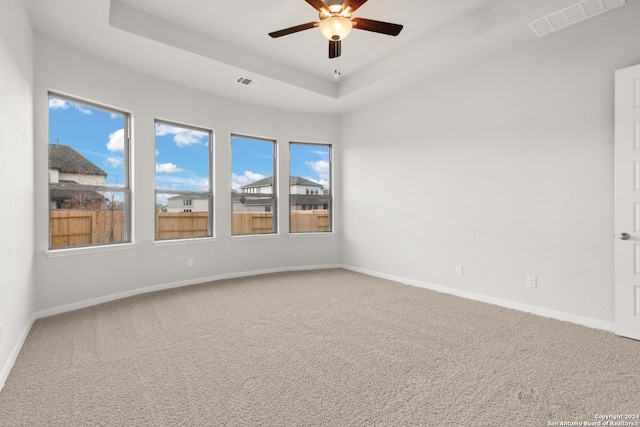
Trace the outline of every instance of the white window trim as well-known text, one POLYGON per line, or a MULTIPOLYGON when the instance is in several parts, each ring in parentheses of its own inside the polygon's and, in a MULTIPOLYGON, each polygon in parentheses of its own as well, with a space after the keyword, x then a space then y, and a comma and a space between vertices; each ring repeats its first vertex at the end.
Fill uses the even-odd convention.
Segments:
MULTIPOLYGON (((320 232, 316 231, 310 232, 303 232, 305 231, 295 232, 291 232, 291 209, 288 205, 289 225, 288 235, 291 237, 306 236, 318 236, 335 235, 335 220, 334 216, 335 208, 334 181, 334 145, 330 143, 309 142, 289 141, 289 160, 290 162, 291 145, 299 145, 320 146, 329 147, 329 171, 330 175, 329 188, 329 216, 330 230, 325 232, 320 232)), ((290 186, 289 185, 288 196, 288 200, 291 200, 290 186)), ((315 194, 312 196, 318 196, 318 199, 325 194, 315 194)), ((289 165, 289 169, 291 170, 291 165, 289 165)), ((292 175, 290 171, 288 175, 292 175)))
POLYGON ((252 234, 232 235, 228 237, 232 240, 234 240, 265 239, 276 239, 281 238, 284 236, 283 235, 275 233, 264 233, 260 234, 252 234))
POLYGON ((109 252, 113 252, 129 250, 134 250, 140 245, 136 243, 115 243, 117 244, 105 245, 87 246, 56 249, 47 250, 42 253, 48 258, 58 258, 91 254, 109 252))
POLYGON ((230 151, 233 163, 233 137, 257 140, 258 141, 268 142, 273 144, 272 193, 260 193, 256 189, 255 194, 251 192, 246 194, 252 194, 252 197, 258 197, 269 198, 273 200, 273 208, 271 212, 273 216, 273 231, 269 233, 251 234, 233 234, 233 202, 231 199, 231 224, 230 237, 231 239, 251 237, 254 238, 259 237, 266 238, 264 237, 276 238, 281 236, 280 231, 279 205, 280 201, 278 194, 279 174, 278 161, 278 153, 279 145, 277 139, 258 137, 235 133, 232 133, 230 138, 231 144, 231 149, 230 151))
MULTIPOLYGON (((209 142, 209 191, 177 191, 174 189, 162 189, 157 187, 155 182, 156 176, 154 173, 154 226, 153 245, 158 247, 167 246, 177 242, 180 243, 190 244, 196 241, 209 240, 215 240, 215 224, 213 219, 215 210, 215 206, 214 187, 215 183, 214 179, 215 175, 213 154, 214 152, 214 130, 205 128, 157 118, 154 121, 154 146, 157 150, 155 135, 156 124, 160 123, 171 126, 189 129, 208 134, 209 142), (158 239, 158 217, 155 208, 155 202, 157 199, 157 194, 178 194, 199 196, 206 195, 209 199, 208 224, 209 236, 195 237, 190 236, 182 238, 178 238, 158 239)), ((192 199, 185 199, 182 206, 194 206, 193 205, 192 199), (188 205, 185 202, 189 201, 188 205)), ((187 213, 187 210, 182 211, 187 213)))
POLYGON ((304 238, 308 237, 315 238, 332 238, 338 235, 333 231, 329 231, 327 232, 304 232, 288 233, 288 237, 293 238, 304 238))
POLYGON ((216 242, 218 238, 212 237, 191 237, 189 238, 170 239, 160 240, 156 240, 152 242, 153 246, 156 247, 179 246, 186 245, 211 244, 216 242))
MULTIPOLYGON (((47 218, 48 223, 47 232, 48 249, 44 252, 47 257, 54 258, 59 251, 60 256, 68 256, 68 252, 74 252, 73 255, 82 252, 86 253, 105 252, 113 250, 121 250, 126 246, 135 246, 133 238, 133 209, 134 205, 132 183, 132 143, 131 139, 133 118, 131 112, 83 99, 78 97, 65 95, 50 90, 47 94, 47 101, 51 97, 100 110, 122 115, 124 119, 125 136, 124 141, 124 163, 125 175, 122 187, 100 186, 105 191, 124 192, 125 200, 124 223, 124 241, 110 244, 76 246, 51 248, 51 212, 50 199, 48 203, 47 218)), ((100 190, 95 186, 78 185, 69 187, 72 189, 76 186, 78 190, 87 189, 93 191, 100 190)), ((50 194, 51 185, 50 176, 46 194, 50 194)))

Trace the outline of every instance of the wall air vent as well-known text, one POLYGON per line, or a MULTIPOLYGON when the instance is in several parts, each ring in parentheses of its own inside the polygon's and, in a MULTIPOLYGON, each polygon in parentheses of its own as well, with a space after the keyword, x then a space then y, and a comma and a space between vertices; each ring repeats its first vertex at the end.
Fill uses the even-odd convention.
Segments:
POLYGON ((258 82, 254 80, 244 77, 240 76, 242 77, 238 77, 236 81, 238 83, 246 86, 251 87, 255 86, 258 82))
POLYGON ((608 11, 626 4, 626 0, 582 0, 569 6, 533 21, 529 25, 535 34, 540 37, 608 11))

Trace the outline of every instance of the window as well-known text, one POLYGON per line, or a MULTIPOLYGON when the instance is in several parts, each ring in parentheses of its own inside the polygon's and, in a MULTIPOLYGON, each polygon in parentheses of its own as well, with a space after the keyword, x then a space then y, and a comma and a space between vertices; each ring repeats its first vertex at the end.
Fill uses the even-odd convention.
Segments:
POLYGON ((208 237, 213 236, 212 160, 212 131, 156 120, 155 124, 156 160, 155 166, 156 240, 208 237))
POLYGON ((49 249, 55 249, 124 243, 130 240, 129 140, 129 130, 130 118, 128 113, 54 94, 49 94, 48 166, 49 186, 49 249))
POLYGON ((290 189, 289 193, 290 215, 290 233, 317 232, 330 232, 332 228, 332 216, 331 207, 332 203, 331 186, 331 146, 323 144, 290 143, 290 189))
POLYGON ((232 187, 231 191, 232 205, 232 235, 268 234, 277 232, 276 199, 276 190, 275 161, 276 145, 275 141, 232 135, 232 187))

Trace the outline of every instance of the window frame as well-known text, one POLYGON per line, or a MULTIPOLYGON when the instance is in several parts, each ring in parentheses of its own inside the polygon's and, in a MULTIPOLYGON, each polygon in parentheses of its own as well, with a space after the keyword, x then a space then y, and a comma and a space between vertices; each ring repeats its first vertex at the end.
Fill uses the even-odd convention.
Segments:
MULTIPOLYGON (((333 214, 334 206, 333 197, 334 180, 333 167, 333 144, 327 143, 289 141, 289 174, 288 199, 289 203, 288 207, 289 217, 289 235, 321 234, 321 235, 334 233, 333 214), (290 181, 292 176, 291 171, 291 147, 294 145, 324 147, 328 148, 329 176, 328 194, 305 194, 304 196, 308 197, 310 201, 328 198, 327 208, 328 212, 328 225, 329 229, 326 231, 292 231, 291 197, 292 198, 290 181)), ((304 205, 302 210, 321 210, 319 209, 313 209, 313 206, 323 206, 326 204, 317 202, 304 205)))
POLYGON ((230 139, 231 151, 230 149, 231 171, 233 175, 233 148, 234 138, 239 138, 270 143, 272 144, 272 193, 262 193, 258 191, 252 191, 247 193, 251 198, 264 199, 272 199, 272 207, 270 211, 265 211, 265 213, 272 213, 272 218, 273 228, 271 232, 242 234, 234 234, 233 229, 233 216, 234 212, 233 207, 234 202, 233 195, 231 191, 231 227, 230 234, 232 238, 240 237, 261 236, 273 236, 279 234, 278 207, 278 187, 279 183, 278 178, 278 140, 264 137, 251 136, 244 134, 232 133, 230 139))
MULTIPOLYGON (((154 242, 161 243, 191 239, 209 239, 214 238, 214 173, 214 161, 213 157, 214 149, 214 134, 213 130, 168 120, 155 118, 153 126, 154 132, 154 149, 157 150, 156 128, 158 124, 162 124, 208 134, 208 175, 209 187, 208 191, 177 190, 158 188, 156 182, 157 172, 154 172, 154 242), (207 226, 207 236, 195 236, 175 237, 158 239, 158 213, 156 205, 158 194, 172 195, 189 197, 190 196, 206 196, 208 201, 207 204, 208 211, 207 226)), ((184 198, 182 206, 190 206, 187 208, 183 208, 182 212, 192 212, 193 208, 193 198, 184 198)), ((157 162, 156 156, 154 154, 154 169, 157 162)))
MULTIPOLYGON (((86 100, 81 98, 62 94, 54 91, 47 91, 47 102, 52 98, 118 115, 123 116, 123 168, 124 174, 122 186, 104 185, 94 185, 70 183, 52 183, 49 170, 47 171, 48 181, 47 193, 48 229, 48 253, 73 250, 79 250, 103 247, 113 247, 119 245, 132 244, 132 213, 131 168, 130 162, 131 156, 131 126, 132 122, 131 113, 93 101, 86 100), (54 189, 75 191, 82 192, 123 193, 123 239, 118 242, 68 246, 52 247, 51 194, 54 189)), ((47 118, 48 128, 47 132, 50 133, 51 119, 50 108, 48 108, 47 118)), ((50 165, 49 153, 47 153, 47 165, 50 165)), ((47 150, 49 150, 50 141, 47 142, 47 150)))

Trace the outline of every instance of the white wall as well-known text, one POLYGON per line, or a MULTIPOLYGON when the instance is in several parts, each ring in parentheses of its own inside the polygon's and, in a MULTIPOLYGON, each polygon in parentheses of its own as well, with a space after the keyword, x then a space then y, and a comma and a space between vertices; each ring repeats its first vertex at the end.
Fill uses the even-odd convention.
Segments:
MULTIPOLYGON (((613 70, 640 62, 639 1, 547 37, 521 49, 491 59, 338 118, 273 110, 216 97, 132 72, 124 67, 36 35, 34 106, 31 102, 32 76, 30 27, 21 1, 11 0, 0 3, 0 41, 2 141, 17 141, 2 147, 2 200, 18 200, 29 214, 3 219, 2 272, 8 271, 0 288, 0 322, 4 323, 0 352, 0 364, 6 363, 32 313, 152 286, 196 282, 203 279, 264 270, 341 264, 610 322, 613 318, 613 70), (47 90, 84 98, 131 112, 134 120, 133 178, 135 246, 129 250, 99 252, 83 251, 60 257, 45 256, 48 244, 47 197, 47 90), (278 167, 281 178, 288 176, 288 140, 334 143, 338 202, 334 214, 341 237, 330 234, 315 237, 287 236, 230 238, 230 135, 234 133, 279 140, 278 167), (154 245, 154 125, 156 118, 215 130, 215 241, 174 245, 154 245), (525 287, 525 275, 538 275, 538 289, 525 287), (455 276, 454 265, 464 264, 464 276, 455 276), (370 187, 380 189, 372 209, 370 187), (38 286, 34 304, 32 273, 38 286), (186 267, 186 258, 194 258, 194 268, 186 267)), ((288 230, 287 186, 280 188, 280 230, 288 230)))
POLYGON ((607 322, 614 321, 613 216, 613 100, 614 70, 640 63, 640 2, 631 2, 626 6, 553 34, 510 53, 506 53, 345 115, 341 122, 343 198, 342 260, 349 266, 428 285, 441 285, 453 291, 465 291, 488 297, 607 322), (538 289, 526 288, 526 275, 538 276, 538 289), (370 188, 380 189, 372 209, 370 188), (454 266, 464 265, 464 275, 456 276, 454 266))
POLYGON ((31 28, 25 8, 21 0, 3 0, 0 4, 0 200, 9 207, 19 207, 18 210, 7 208, 0 209, 0 323, 2 327, 0 335, 0 389, 4 382, 18 350, 34 311, 33 258, 33 196, 34 192, 33 169, 33 106, 32 102, 33 74, 33 41, 31 28))
POLYGON ((35 45, 36 82, 35 87, 35 177, 36 181, 35 266, 37 289, 37 310, 45 310, 116 294, 131 292, 144 287, 196 282, 209 278, 248 272, 289 268, 334 265, 339 262, 339 238, 333 234, 320 237, 288 237, 288 190, 286 186, 279 190, 279 197, 284 203, 279 213, 281 234, 275 237, 252 237, 230 238, 232 209, 230 198, 231 180, 230 137, 232 133, 278 140, 278 165, 280 176, 288 176, 288 146, 290 140, 334 143, 338 141, 338 117, 294 113, 264 108, 217 97, 138 74, 124 68, 36 34, 35 45), (48 245, 47 176, 47 90, 83 98, 130 112, 133 118, 133 155, 134 241, 138 244, 133 249, 94 253, 83 251, 69 256, 49 257, 45 255, 48 245), (214 214, 216 241, 157 246, 153 244, 155 206, 153 181, 155 172, 154 119, 168 120, 213 130, 215 149, 214 214), (187 268, 186 258, 194 258, 194 267, 187 268), (336 126, 327 126, 333 120, 336 126))

